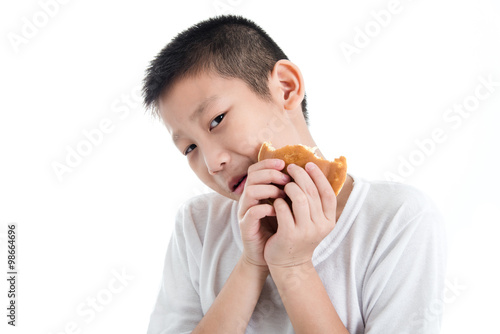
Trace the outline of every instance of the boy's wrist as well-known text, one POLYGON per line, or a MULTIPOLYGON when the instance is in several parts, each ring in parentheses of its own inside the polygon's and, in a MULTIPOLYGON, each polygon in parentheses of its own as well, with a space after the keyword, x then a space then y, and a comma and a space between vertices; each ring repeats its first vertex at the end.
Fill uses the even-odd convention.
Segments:
POLYGON ((249 261, 243 256, 241 256, 239 262, 240 267, 247 272, 258 275, 258 276, 262 278, 266 278, 269 274, 269 267, 266 265, 260 265, 254 264, 249 261))
POLYGON ((315 271, 315 268, 311 260, 303 263, 292 266, 287 266, 269 265, 269 270, 271 275, 273 279, 286 278, 302 278, 306 277, 313 271, 315 271))

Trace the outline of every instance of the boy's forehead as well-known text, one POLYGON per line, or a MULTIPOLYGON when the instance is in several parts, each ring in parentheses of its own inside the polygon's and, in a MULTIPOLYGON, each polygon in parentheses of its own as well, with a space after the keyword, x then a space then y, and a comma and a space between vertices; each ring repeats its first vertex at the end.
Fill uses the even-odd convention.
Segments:
POLYGON ((207 91, 210 87, 206 84, 211 80, 202 76, 191 77, 191 76, 175 80, 168 88, 163 91, 158 100, 158 106, 162 114, 169 110, 180 107, 184 108, 189 104, 195 102, 196 99, 200 99, 207 91))
POLYGON ((213 73, 201 73, 196 75, 187 76, 174 81, 170 87, 160 97, 158 103, 159 110, 161 114, 175 110, 181 110, 190 114, 194 113, 193 118, 200 114, 203 110, 223 99, 232 95, 236 95, 241 99, 249 93, 253 93, 244 81, 239 78, 229 78, 213 73))
POLYGON ((169 105, 178 102, 193 102, 193 98, 205 99, 207 95, 214 95, 212 92, 220 88, 223 83, 221 81, 223 78, 219 76, 215 76, 211 74, 204 73, 193 76, 191 75, 175 80, 166 91, 164 91, 160 97, 160 105, 169 105))

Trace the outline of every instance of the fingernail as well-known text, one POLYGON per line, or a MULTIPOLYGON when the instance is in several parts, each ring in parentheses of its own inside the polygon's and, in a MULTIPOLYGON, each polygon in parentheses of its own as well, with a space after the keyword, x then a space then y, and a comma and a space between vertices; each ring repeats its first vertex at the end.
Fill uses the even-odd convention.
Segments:
POLYGON ((310 171, 314 169, 315 167, 316 169, 316 165, 314 163, 310 162, 309 162, 306 164, 306 168, 310 171))

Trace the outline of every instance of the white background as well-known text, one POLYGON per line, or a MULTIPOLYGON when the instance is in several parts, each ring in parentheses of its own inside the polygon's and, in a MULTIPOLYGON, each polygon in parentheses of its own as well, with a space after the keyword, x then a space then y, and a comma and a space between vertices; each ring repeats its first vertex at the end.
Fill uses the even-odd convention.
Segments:
POLYGON ((69 1, 45 18, 39 1, 2 2, 0 9, 1 35, 0 89, 0 244, 3 278, 7 271, 5 237, 7 223, 18 223, 18 326, 14 330, 6 325, 7 286, 4 278, 0 283, 1 327, 11 333, 145 333, 157 291, 164 257, 178 206, 190 196, 206 191, 174 147, 165 128, 144 111, 136 94, 148 63, 171 38, 194 23, 217 14, 217 4, 226 13, 241 14, 263 27, 302 71, 305 81, 313 136, 326 157, 347 156, 350 174, 370 179, 385 179, 387 171, 397 175, 402 159, 417 162, 402 180, 427 192, 441 208, 447 223, 449 259, 443 333, 497 332, 500 293, 498 264, 500 211, 498 207, 499 165, 500 85, 456 127, 444 120, 445 111, 473 96, 481 76, 500 82, 500 5, 494 0, 457 1, 401 0, 398 13, 377 34, 374 29, 369 43, 348 61, 340 46, 342 42, 353 45, 357 32, 376 22, 372 13, 388 8, 390 1, 357 1, 353 2, 220 0, 194 1, 69 1), (95 129, 107 118, 113 127, 79 164, 59 180, 53 168, 54 162, 64 164, 69 151, 87 140, 83 132, 95 129), (416 141, 426 140, 439 127, 447 138, 426 155, 419 154, 416 141), (100 297, 102 309, 91 312, 89 301, 100 297), (124 271, 129 279, 124 283, 114 282, 114 274, 124 271), (23 38, 23 30, 29 37, 16 47, 10 40, 15 35, 23 38), (25 27, 27 21, 41 25, 35 32, 25 27))

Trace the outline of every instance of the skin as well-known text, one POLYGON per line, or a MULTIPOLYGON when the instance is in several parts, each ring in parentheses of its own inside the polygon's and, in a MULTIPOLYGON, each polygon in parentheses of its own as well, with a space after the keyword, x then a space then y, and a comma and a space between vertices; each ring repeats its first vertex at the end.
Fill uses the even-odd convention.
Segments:
POLYGON ((292 164, 287 168, 294 181, 282 172, 284 162, 277 159, 268 159, 258 163, 257 156, 262 142, 269 141, 277 148, 293 144, 303 144, 312 147, 316 146, 302 115, 301 104, 304 97, 304 83, 299 67, 287 60, 279 60, 269 75, 270 102, 260 98, 240 79, 227 79, 211 73, 204 73, 179 80, 159 100, 160 114, 179 151, 185 154, 191 168, 206 185, 222 195, 238 201, 238 216, 244 248, 241 258, 216 300, 194 332, 214 331, 221 332, 243 332, 254 308, 266 277, 270 273, 274 280, 296 333, 315 332, 343 333, 347 332, 339 318, 311 262, 313 252, 322 239, 333 230, 352 189, 353 181, 349 174, 340 195, 336 197, 326 178, 313 163, 308 163, 305 170, 292 164), (241 194, 235 193, 227 183, 246 174, 247 178, 241 194), (202 103, 212 96, 216 96, 201 114, 195 112, 202 103), (290 287, 290 273, 303 278, 290 287), (293 214, 283 198, 286 194, 292 201, 293 214), (274 205, 263 204, 262 199, 275 198, 274 205), (315 305, 311 314, 303 309, 306 304, 315 305), (200 117, 191 118, 194 113, 200 117))

